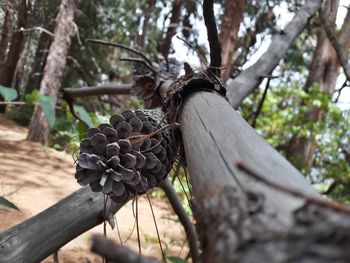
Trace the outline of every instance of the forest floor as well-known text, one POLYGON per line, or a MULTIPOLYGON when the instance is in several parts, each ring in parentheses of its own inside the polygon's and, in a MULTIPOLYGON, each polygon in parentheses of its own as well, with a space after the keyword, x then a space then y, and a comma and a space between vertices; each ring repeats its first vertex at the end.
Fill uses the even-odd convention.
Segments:
MULTIPOLYGON (((75 166, 71 155, 48 148, 36 143, 25 141, 27 130, 0 114, 0 194, 13 203, 21 210, 8 209, 0 205, 0 232, 18 224, 49 207, 73 192, 80 188, 74 177, 75 166)), ((166 199, 151 198, 152 203, 161 237, 163 248, 167 256, 179 256, 183 258, 187 255, 188 250, 183 229, 173 212, 166 199)), ((73 240, 60 249, 58 254, 60 263, 87 262, 101 262, 101 258, 89 251, 91 234, 103 232, 103 226, 100 225, 73 240)), ((156 233, 155 226, 147 199, 142 197, 139 203, 139 224, 142 248, 142 254, 155 256, 161 259, 161 253, 156 233)), ((133 231, 133 233, 125 245, 137 251, 137 235, 135 227, 135 221, 132 211, 131 203, 127 203, 116 215, 122 241, 124 242, 133 231)), ((107 226, 107 236, 119 243, 118 232, 107 226)), ((53 262, 52 257, 48 257, 44 262, 53 262)))

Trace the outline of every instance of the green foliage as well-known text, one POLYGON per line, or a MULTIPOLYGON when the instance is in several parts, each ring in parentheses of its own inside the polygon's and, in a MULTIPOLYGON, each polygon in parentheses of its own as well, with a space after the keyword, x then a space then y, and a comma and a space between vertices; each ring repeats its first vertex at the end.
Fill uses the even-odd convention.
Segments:
POLYGON ((74 105, 74 110, 79 116, 89 127, 89 128, 93 127, 93 123, 91 118, 87 111, 86 111, 84 107, 76 105, 74 105))
POLYGON ((48 121, 50 126, 53 127, 55 123, 56 117, 55 109, 54 105, 54 101, 53 97, 39 94, 39 103, 41 107, 41 108, 45 115, 48 121))
MULTIPOLYGON (((298 87, 290 87, 276 86, 270 88, 257 121, 256 130, 275 148, 285 155, 290 146, 291 138, 296 137, 315 141, 316 145, 316 150, 311 170, 306 167, 302 167, 302 171, 309 179, 312 183, 317 184, 318 188, 325 190, 334 180, 345 183, 349 180, 350 168, 343 153, 343 147, 349 142, 350 130, 350 123, 349 112, 343 112, 331 102, 330 94, 319 91, 318 85, 312 85, 307 92, 298 87), (306 117, 315 111, 320 112, 324 115, 321 121, 306 117)), ((260 90, 255 94, 251 95, 244 103, 242 107, 242 115, 246 120, 251 121, 262 93, 260 90)), ((347 194, 346 199, 350 199, 350 193, 342 192, 343 196, 347 194)), ((339 194, 331 196, 339 198, 339 194)), ((292 163, 297 160, 289 159, 292 163)))
POLYGON ((0 94, 6 102, 7 101, 11 101, 16 99, 18 95, 16 89, 12 88, 10 88, 0 85, 0 94))
POLYGON ((167 258, 170 262, 175 263, 188 263, 188 261, 179 257, 172 256, 168 256, 167 258))
POLYGON ((3 206, 14 209, 19 210, 19 208, 14 204, 8 200, 4 197, 0 196, 0 206, 3 206))

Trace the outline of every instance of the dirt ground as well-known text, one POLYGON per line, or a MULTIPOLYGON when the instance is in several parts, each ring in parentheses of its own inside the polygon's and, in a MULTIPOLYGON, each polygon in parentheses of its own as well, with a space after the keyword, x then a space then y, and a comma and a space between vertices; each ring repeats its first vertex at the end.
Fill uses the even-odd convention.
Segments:
MULTIPOLYGON (((35 143, 25 141, 27 130, 0 114, 0 196, 4 196, 18 207, 20 211, 10 209, 0 206, 0 232, 8 229, 39 213, 81 187, 76 182, 74 176, 75 170, 72 157, 66 153, 53 150, 35 143)), ((166 256, 179 256, 183 258, 187 255, 188 251, 185 241, 184 231, 166 200, 152 198, 152 203, 166 256)), ((60 263, 81 262, 101 262, 101 258, 89 251, 91 234, 96 233, 102 233, 104 227, 100 225, 83 234, 70 242, 60 249, 58 254, 60 263)), ((139 224, 142 248, 142 254, 155 256, 161 259, 161 252, 159 246, 154 223, 149 205, 146 198, 141 198, 139 204, 139 224)), ((132 231, 135 223, 130 202, 115 215, 122 240, 124 242, 133 231, 130 239, 123 244, 137 251, 137 235, 136 230, 132 231)), ((107 236, 119 243, 118 232, 107 226, 107 236)), ((48 257, 44 262, 53 262, 52 257, 48 257)))

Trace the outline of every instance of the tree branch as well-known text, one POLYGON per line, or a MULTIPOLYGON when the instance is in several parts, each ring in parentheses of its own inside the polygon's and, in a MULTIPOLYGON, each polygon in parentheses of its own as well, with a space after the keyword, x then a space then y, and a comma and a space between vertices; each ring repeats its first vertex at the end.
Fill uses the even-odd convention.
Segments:
POLYGON ((303 30, 312 16, 317 12, 321 6, 323 0, 309 0, 301 7, 297 13, 284 29, 284 30, 274 36, 268 49, 258 60, 256 63, 245 70, 233 80, 229 80, 227 84, 227 96, 230 103, 233 107, 238 107, 242 100, 255 90, 262 81, 262 76, 267 74, 275 68, 286 53, 293 42, 303 30))
POLYGON ((126 247, 121 247, 123 246, 118 245, 112 241, 101 235, 94 235, 92 241, 92 246, 91 250, 96 253, 104 257, 109 261, 117 263, 160 263, 157 259, 140 255, 131 250, 126 247))
POLYGON ((132 84, 105 84, 107 85, 94 86, 90 87, 76 88, 67 88, 63 89, 64 96, 67 96, 73 99, 85 97, 95 96, 110 95, 129 95, 132 87, 132 84))
POLYGON ((320 18, 323 25, 328 38, 332 45, 337 55, 338 60, 341 66, 343 67, 344 73, 348 81, 350 81, 350 68, 344 55, 343 49, 344 49, 337 40, 338 38, 336 33, 330 22, 322 9, 321 9, 319 13, 320 14, 320 18))
POLYGON ((179 219, 185 230, 190 249, 191 259, 192 257, 192 262, 195 263, 199 262, 198 236, 194 226, 189 218, 186 213, 179 198, 172 185, 168 179, 165 179, 161 186, 162 189, 165 193, 174 211, 177 215, 179 219))
MULTIPOLYGON (((103 214, 104 206, 104 201, 103 194, 92 192, 88 186, 75 192, 39 214, 23 222, 4 232, 0 233, 0 257, 2 262, 39 262, 47 257, 56 251, 61 247, 76 237, 99 224, 102 223, 105 217, 103 214)), ((122 207, 126 202, 118 204, 114 203, 112 210, 113 214, 122 207)), ((112 205, 108 202, 107 207, 112 205)))
POLYGON ((204 0, 203 3, 203 15, 205 23, 207 30, 208 40, 210 48, 210 71, 214 73, 216 76, 220 77, 221 60, 221 45, 219 37, 213 8, 214 2, 214 0, 204 0))

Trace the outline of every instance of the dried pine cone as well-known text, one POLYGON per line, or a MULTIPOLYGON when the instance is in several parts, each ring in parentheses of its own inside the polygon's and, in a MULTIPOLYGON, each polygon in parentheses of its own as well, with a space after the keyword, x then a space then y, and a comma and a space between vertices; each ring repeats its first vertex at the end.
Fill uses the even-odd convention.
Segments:
POLYGON ((89 129, 87 138, 80 142, 80 153, 77 164, 75 176, 79 184, 84 186, 89 184, 92 190, 96 192, 101 191, 111 197, 115 202, 122 202, 128 199, 131 194, 140 194, 158 185, 164 179, 171 168, 175 153, 170 140, 169 131, 165 130, 158 132, 154 132, 160 128, 159 123, 162 116, 160 110, 142 110, 134 111, 126 110, 120 115, 113 115, 110 119, 110 124, 102 124, 97 128, 93 128, 89 129))

